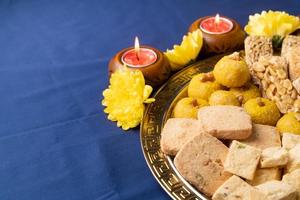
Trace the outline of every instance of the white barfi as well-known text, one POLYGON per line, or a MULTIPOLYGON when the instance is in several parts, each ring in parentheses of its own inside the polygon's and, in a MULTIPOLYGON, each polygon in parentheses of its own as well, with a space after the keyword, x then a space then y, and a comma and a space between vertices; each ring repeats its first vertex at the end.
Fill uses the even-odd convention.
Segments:
POLYGON ((267 195, 267 199, 270 200, 297 200, 297 190, 288 184, 281 181, 270 181, 268 182, 264 183, 257 186, 255 187, 258 189, 263 193, 267 195))
POLYGON ((290 185, 296 189, 298 194, 298 198, 300 198, 300 169, 297 169, 292 172, 285 175, 283 177, 282 181, 290 185))
POLYGON ((248 184, 240 178, 237 176, 233 175, 233 176, 220 186, 214 194, 212 198, 214 200, 262 200, 266 199, 266 195, 262 193, 257 189, 248 184))
POLYGON ((271 148, 264 149, 262 152, 260 160, 260 164, 261 168, 266 168, 283 166, 287 164, 289 158, 288 153, 289 152, 285 149, 280 147, 269 147, 271 148))
POLYGON ((225 171, 227 171, 233 174, 240 176, 249 180, 252 180, 254 177, 255 171, 257 167, 260 158, 261 152, 261 150, 256 148, 239 142, 235 140, 234 140, 231 145, 225 161, 224 166, 225 171))
POLYGON ((300 169, 300 144, 297 145, 289 151, 289 160, 286 166, 286 168, 285 172, 288 173, 289 173, 297 169, 300 169))
POLYGON ((296 146, 298 144, 300 144, 300 135, 298 135, 291 133, 282 133, 282 145, 285 149, 289 150, 296 146))

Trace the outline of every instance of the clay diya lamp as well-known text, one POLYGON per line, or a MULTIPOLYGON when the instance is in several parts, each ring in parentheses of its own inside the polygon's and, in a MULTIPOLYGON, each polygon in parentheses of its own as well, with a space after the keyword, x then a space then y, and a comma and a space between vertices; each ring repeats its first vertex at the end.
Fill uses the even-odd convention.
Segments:
POLYGON ((223 53, 227 52, 231 52, 242 49, 244 44, 244 40, 246 36, 246 34, 238 23, 234 20, 224 16, 220 17, 218 14, 215 16, 209 16, 201 18, 193 22, 189 28, 190 32, 200 29, 203 35, 204 45, 201 52, 207 55, 223 53))
POLYGON ((135 46, 133 47, 127 48, 120 51, 110 60, 109 67, 109 76, 113 73, 118 69, 123 67, 125 65, 130 69, 136 70, 137 69, 143 73, 146 83, 152 86, 158 86, 165 82, 168 78, 171 72, 171 67, 170 69, 169 63, 167 59, 163 53, 157 49, 149 46, 140 46, 137 36, 135 39, 135 46))

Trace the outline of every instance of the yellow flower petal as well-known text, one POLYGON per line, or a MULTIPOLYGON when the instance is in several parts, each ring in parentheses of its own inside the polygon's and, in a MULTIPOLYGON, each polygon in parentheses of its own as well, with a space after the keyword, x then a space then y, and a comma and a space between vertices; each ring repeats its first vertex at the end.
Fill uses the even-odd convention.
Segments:
POLYGON ((144 103, 150 103, 155 100, 152 98, 148 99, 152 91, 152 86, 145 85, 145 81, 142 72, 138 70, 130 70, 125 67, 111 75, 109 88, 103 91, 104 100, 102 100, 102 105, 105 106, 104 112, 108 114, 108 119, 112 121, 117 121, 117 126, 125 130, 135 127, 140 123, 143 116, 144 108, 144 103))
POLYGON ((261 14, 257 14, 250 16, 249 17, 249 21, 247 25, 245 27, 245 31, 250 35, 259 35, 272 37, 278 35, 282 37, 284 37, 289 34, 293 32, 297 29, 300 28, 300 21, 299 17, 287 14, 288 13, 277 11, 271 11, 271 10, 267 12, 263 10, 261 14))
POLYGON ((170 64, 173 71, 179 70, 180 69, 193 60, 197 57, 202 47, 203 43, 202 33, 199 29, 195 31, 184 36, 182 41, 180 45, 174 45, 173 50, 166 50, 165 54, 168 59, 170 64))

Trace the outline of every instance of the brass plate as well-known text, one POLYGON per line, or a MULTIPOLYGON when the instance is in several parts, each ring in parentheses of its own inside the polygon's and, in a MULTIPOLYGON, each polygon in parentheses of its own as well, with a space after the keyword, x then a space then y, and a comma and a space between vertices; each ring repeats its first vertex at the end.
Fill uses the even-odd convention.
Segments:
POLYGON ((218 55, 196 63, 185 68, 171 77, 155 94, 154 97, 157 101, 147 106, 143 120, 141 124, 140 133, 141 143, 145 159, 151 171, 156 179, 165 191, 175 200, 207 200, 207 198, 186 181, 184 179, 177 171, 173 164, 173 158, 163 154, 160 149, 160 142, 161 130, 165 122, 172 114, 173 106, 178 99, 186 93, 186 87, 193 76, 199 73, 211 71, 213 67, 220 58, 225 55, 218 55))

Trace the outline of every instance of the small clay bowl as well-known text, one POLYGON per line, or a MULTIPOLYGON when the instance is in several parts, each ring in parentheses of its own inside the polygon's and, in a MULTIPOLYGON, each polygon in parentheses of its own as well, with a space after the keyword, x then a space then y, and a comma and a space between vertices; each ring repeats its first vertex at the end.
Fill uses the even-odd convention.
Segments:
POLYGON ((232 29, 228 32, 220 34, 211 34, 201 30, 200 26, 201 22, 204 20, 214 16, 208 16, 206 17, 200 18, 193 22, 189 28, 189 32, 192 32, 198 29, 202 31, 203 37, 203 47, 201 51, 201 54, 209 55, 214 54, 218 54, 222 53, 231 52, 243 49, 244 44, 244 40, 246 36, 246 34, 238 23, 234 20, 230 18, 222 16, 223 17, 230 20, 233 24, 233 25, 232 29))
MULTIPOLYGON (((136 67, 126 66, 130 69, 134 70, 138 69, 139 70, 143 73, 146 83, 146 84, 150 85, 154 87, 158 86, 165 82, 167 80, 171 73, 171 69, 168 60, 162 52, 152 47, 143 45, 141 48, 147 48, 152 50, 156 53, 157 57, 157 59, 153 64, 146 66, 140 67, 136 67)), ((120 51, 110 60, 109 65, 109 76, 124 65, 123 61, 122 60, 122 55, 127 51, 133 49, 133 47, 129 47, 131 48, 127 48, 120 51)))

